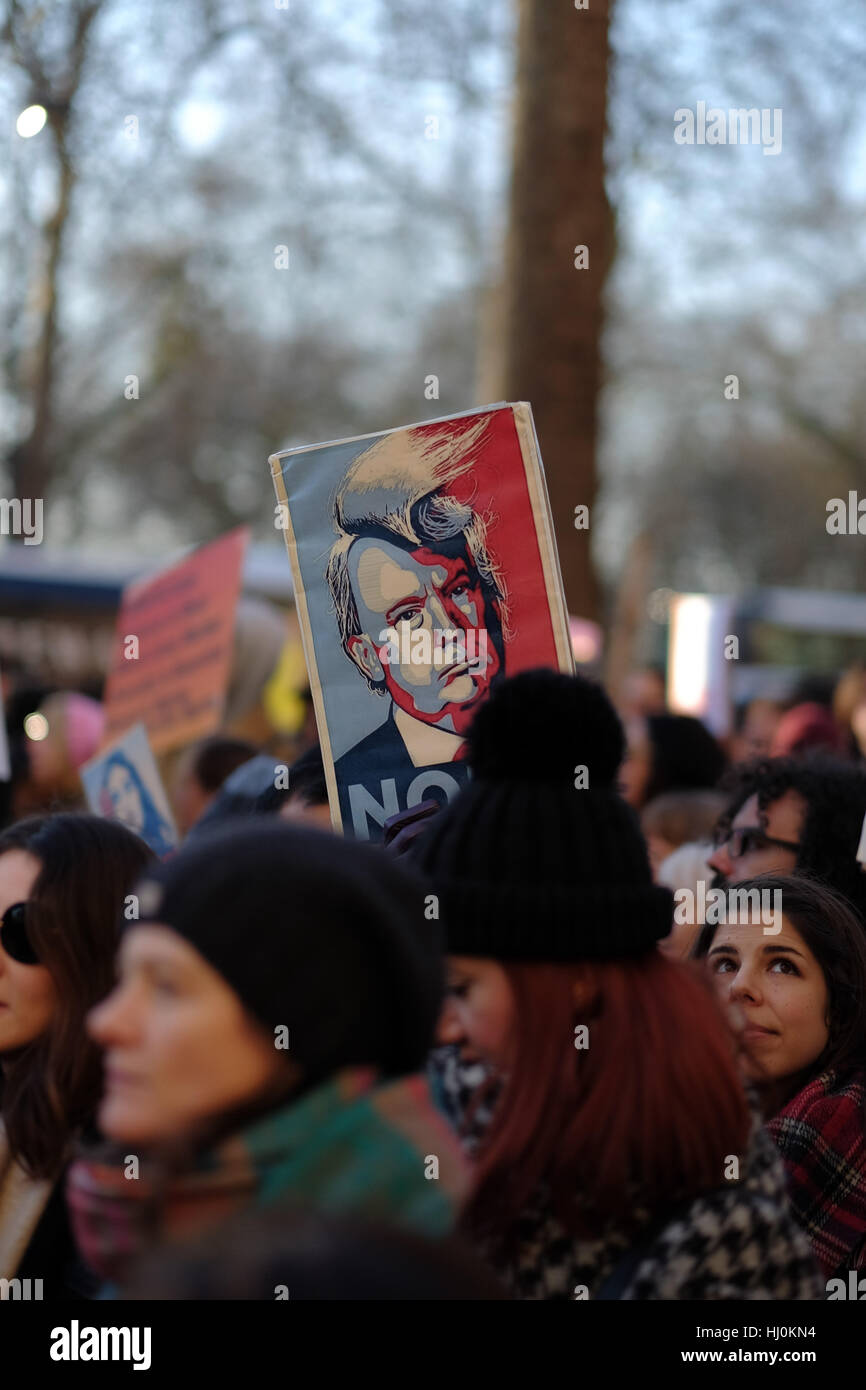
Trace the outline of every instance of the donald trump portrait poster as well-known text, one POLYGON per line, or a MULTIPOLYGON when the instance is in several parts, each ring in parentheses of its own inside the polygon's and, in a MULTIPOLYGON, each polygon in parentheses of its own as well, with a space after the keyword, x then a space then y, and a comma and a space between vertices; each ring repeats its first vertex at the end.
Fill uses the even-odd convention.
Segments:
POLYGON ((478 708, 504 677, 535 666, 573 670, 567 618, 545 484, 529 404, 496 406, 363 437, 284 451, 269 459, 277 496, 275 525, 285 531, 334 824, 358 838, 380 840, 386 819, 427 799, 450 800, 470 774, 463 758, 466 732, 478 708))

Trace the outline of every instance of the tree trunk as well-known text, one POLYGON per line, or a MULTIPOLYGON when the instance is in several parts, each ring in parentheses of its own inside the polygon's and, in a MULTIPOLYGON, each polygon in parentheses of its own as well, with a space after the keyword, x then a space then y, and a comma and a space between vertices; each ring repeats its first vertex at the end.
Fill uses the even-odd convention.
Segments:
POLYGON ((102 0, 83 0, 76 9, 66 79, 56 79, 57 92, 53 94, 48 77, 30 45, 23 42, 14 25, 8 26, 5 35, 21 68, 29 75, 33 87, 48 105, 48 122, 56 152, 58 176, 57 197, 53 211, 41 228, 43 265, 35 298, 39 315, 39 325, 30 363, 19 386, 32 403, 31 427, 27 435, 12 446, 7 461, 15 497, 44 499, 54 471, 53 427, 56 392, 56 360, 61 263, 76 175, 68 143, 72 107, 81 83, 91 28, 101 8, 102 0))
POLYGON ((28 437, 19 443, 10 460, 14 494, 19 497, 44 498, 53 471, 50 448, 55 390, 55 359, 57 343, 57 321, 59 270, 65 231, 67 227, 74 176, 65 141, 65 128, 57 129, 57 144, 60 179, 57 202, 54 210, 44 227, 45 264, 37 297, 40 308, 40 321, 37 341, 33 353, 32 375, 26 386, 33 405, 32 425, 28 437))
POLYGON ((596 409, 599 386, 603 287, 612 245, 610 210, 604 190, 604 141, 606 118, 609 0, 590 0, 589 8, 580 10, 562 0, 520 0, 512 176, 498 342, 488 344, 485 383, 492 399, 527 400, 532 404, 549 490, 568 607, 577 616, 597 621, 600 599, 589 546, 591 531, 575 529, 575 508, 582 503, 591 508, 595 498, 596 409), (576 269, 576 247, 588 247, 588 268, 576 269))

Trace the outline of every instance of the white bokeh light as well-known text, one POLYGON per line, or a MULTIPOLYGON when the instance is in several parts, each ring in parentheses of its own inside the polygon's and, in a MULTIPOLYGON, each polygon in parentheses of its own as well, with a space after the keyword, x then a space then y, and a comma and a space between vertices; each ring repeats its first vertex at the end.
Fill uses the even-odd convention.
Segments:
POLYGON ((43 741, 49 734, 49 725, 47 719, 41 712, 34 712, 27 715, 23 722, 25 734, 30 740, 38 742, 43 741))
POLYGON ((180 108, 176 117, 176 126, 183 141, 191 149, 202 150, 214 145, 221 135, 224 124, 224 112, 217 102, 205 99, 189 99, 180 108))
POLYGON ((43 128, 47 119, 46 109, 40 105, 33 105, 24 109, 19 115, 16 122, 16 132, 23 138, 29 138, 39 133, 43 128))

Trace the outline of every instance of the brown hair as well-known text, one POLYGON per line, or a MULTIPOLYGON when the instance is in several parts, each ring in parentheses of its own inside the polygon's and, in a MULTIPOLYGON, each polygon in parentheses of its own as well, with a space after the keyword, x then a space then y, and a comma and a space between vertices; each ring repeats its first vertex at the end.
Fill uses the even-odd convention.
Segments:
POLYGON ((210 795, 219 791, 226 779, 238 768, 256 756, 260 750, 256 745, 247 740, 220 734, 205 739, 194 745, 187 754, 189 770, 202 789, 210 795))
POLYGON ((0 1086, 0 1109, 12 1153, 34 1178, 55 1178, 64 1163, 74 1131, 91 1120, 100 1094, 102 1073, 99 1048, 86 1037, 85 1020, 88 1011, 109 992, 113 982, 115 956, 125 897, 154 856, 144 841, 120 824, 93 815, 65 813, 28 818, 0 833, 0 855, 15 849, 26 852, 39 861, 40 869, 31 893, 32 913, 27 926, 41 963, 49 970, 57 989, 58 1005, 47 1032, 6 1060, 0 1086))
POLYGON ((664 793, 652 799, 641 811, 641 826, 645 836, 655 835, 665 840, 676 848, 687 842, 698 842, 709 841, 712 837, 715 826, 726 805, 724 794, 709 790, 682 790, 664 793))

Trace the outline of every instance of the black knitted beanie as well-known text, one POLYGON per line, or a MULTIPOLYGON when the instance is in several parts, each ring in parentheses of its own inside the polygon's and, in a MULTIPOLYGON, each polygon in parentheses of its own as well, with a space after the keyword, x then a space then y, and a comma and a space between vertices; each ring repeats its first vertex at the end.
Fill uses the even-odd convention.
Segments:
POLYGON ((426 888, 409 866, 391 858, 379 848, 345 840, 325 832, 255 816, 205 834, 150 871, 139 887, 140 921, 168 925, 195 948, 231 986, 248 1010, 270 1032, 281 1024, 289 1029, 288 1057, 302 1066, 307 1083, 328 1077, 343 1066, 372 1065, 391 1077, 408 1073, 420 1067, 432 1042, 443 989, 440 927, 425 914, 426 888))
POLYGON ((471 782, 434 818, 408 855, 425 873, 437 898, 448 953, 497 959, 557 962, 627 958, 644 953, 671 930, 673 901, 669 889, 653 884, 647 852, 636 815, 617 792, 616 775, 626 747, 620 721, 604 689, 586 678, 533 669, 504 682, 480 710, 468 735, 471 782))

